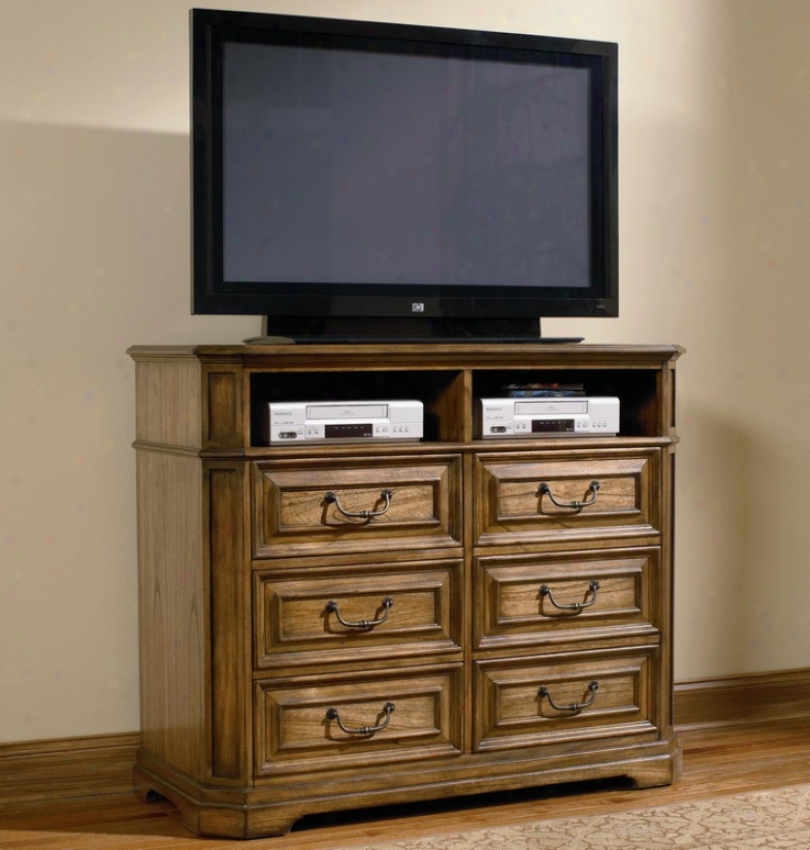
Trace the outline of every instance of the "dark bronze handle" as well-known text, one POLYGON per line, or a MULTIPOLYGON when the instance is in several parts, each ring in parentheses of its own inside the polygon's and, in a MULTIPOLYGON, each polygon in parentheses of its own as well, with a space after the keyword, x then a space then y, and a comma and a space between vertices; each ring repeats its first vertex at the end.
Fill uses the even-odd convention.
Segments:
POLYGON ((329 600, 326 605, 326 610, 335 614, 340 624, 348 628, 368 630, 384 623, 388 620, 390 610, 395 601, 390 597, 385 597, 382 602, 385 612, 381 618, 374 620, 347 621, 343 619, 340 613, 338 603, 333 600, 329 600))
POLYGON ((558 609, 579 612, 595 604, 597 597, 597 593, 600 587, 600 583, 594 579, 589 585, 589 592, 593 595, 589 601, 581 603, 577 602, 566 604, 560 604, 554 598, 551 588, 544 584, 540 589, 541 596, 545 597, 547 596, 551 604, 558 609))
POLYGON ((343 515, 347 517, 367 519, 385 514, 390 509, 390 502, 393 495, 392 491, 388 489, 381 490, 380 496, 385 502, 384 506, 380 510, 374 511, 349 511, 343 508, 337 495, 332 491, 327 492, 324 498, 327 503, 334 503, 337 510, 343 515))
POLYGON ((344 726, 337 709, 333 707, 328 708, 326 715, 327 719, 336 721, 340 729, 345 733, 351 735, 355 735, 370 736, 386 728, 389 724, 391 714, 395 708, 395 704, 391 702, 387 702, 383 709, 386 716, 383 722, 374 726, 364 726, 357 728, 351 728, 344 726))
POLYGON ((546 698, 551 706, 557 711, 566 712, 577 713, 590 706, 594 703, 596 691, 599 687, 598 681, 591 681, 588 686, 590 693, 590 697, 584 702, 567 705, 557 705, 554 701, 547 687, 542 685, 538 690, 538 695, 542 698, 546 698))
POLYGON ((548 495, 554 505, 563 508, 569 508, 577 510, 591 505, 595 503, 597 498, 597 493, 600 488, 600 483, 597 481, 591 481, 588 488, 592 494, 590 498, 584 501, 577 501, 563 502, 556 499, 551 489, 550 485, 546 482, 542 482, 539 486, 539 493, 542 495, 548 495))

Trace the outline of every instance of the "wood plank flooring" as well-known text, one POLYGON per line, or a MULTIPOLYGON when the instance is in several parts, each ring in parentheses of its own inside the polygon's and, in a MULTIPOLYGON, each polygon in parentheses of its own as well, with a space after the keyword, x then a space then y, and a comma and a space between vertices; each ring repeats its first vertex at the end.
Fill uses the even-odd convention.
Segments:
POLYGON ((622 782, 590 783, 539 789, 529 792, 486 796, 302 819, 288 836, 246 842, 193 837, 181 824, 175 808, 169 803, 144 804, 132 795, 106 794, 101 787, 95 797, 82 797, 47 805, 33 803, 11 810, 0 803, 0 850, 217 850, 330 850, 498 825, 517 824, 552 818, 645 808, 736 793, 810 783, 810 718, 762 724, 685 731, 679 736, 684 753, 684 775, 675 786, 635 791, 622 782))

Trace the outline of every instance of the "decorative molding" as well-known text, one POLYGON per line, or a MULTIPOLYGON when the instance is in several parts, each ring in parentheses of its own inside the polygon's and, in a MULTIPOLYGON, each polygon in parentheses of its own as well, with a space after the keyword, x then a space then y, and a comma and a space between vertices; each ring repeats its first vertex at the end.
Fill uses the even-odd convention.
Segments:
POLYGON ((0 743, 0 810, 25 802, 47 801, 59 798, 88 797, 128 792, 132 790, 132 770, 140 740, 140 732, 7 743, 0 743))
MULTIPOLYGON (((126 793, 132 792, 132 770, 140 740, 140 732, 7 743, 0 743, 0 811, 22 803, 126 793)), ((675 687, 675 724, 678 731, 770 722, 810 716, 810 669, 803 669, 678 683, 675 687)))
POLYGON ((770 722, 810 716, 810 668, 678 683, 674 688, 675 726, 680 731, 695 729, 770 722))

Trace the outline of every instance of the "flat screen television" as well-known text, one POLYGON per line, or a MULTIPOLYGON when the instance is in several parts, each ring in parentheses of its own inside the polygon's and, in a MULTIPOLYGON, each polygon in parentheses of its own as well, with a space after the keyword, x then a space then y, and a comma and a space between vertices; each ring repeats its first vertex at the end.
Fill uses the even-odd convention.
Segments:
POLYGON ((617 44, 576 39, 271 14, 194 9, 191 13, 192 79, 192 313, 264 315, 268 334, 300 340, 541 339, 540 318, 554 316, 616 316, 618 312, 617 143, 617 44))

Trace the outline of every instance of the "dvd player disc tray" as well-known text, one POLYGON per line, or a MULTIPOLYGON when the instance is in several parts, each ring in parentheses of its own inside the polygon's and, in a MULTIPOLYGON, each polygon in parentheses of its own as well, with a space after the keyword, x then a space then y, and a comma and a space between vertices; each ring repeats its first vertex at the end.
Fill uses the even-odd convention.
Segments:
POLYGON ((420 440, 423 436, 423 402, 412 400, 384 400, 380 401, 345 402, 268 402, 268 434, 270 444, 301 442, 364 441, 369 440, 420 440))

